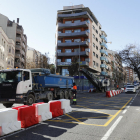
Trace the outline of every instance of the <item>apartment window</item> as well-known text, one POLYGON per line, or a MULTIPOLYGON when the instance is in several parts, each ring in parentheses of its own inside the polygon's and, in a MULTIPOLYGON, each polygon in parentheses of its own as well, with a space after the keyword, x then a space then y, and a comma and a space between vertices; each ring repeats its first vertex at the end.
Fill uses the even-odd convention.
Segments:
POLYGON ((8 59, 8 65, 10 65, 10 59, 8 59))
POLYGON ((100 48, 103 49, 103 47, 100 48))
POLYGON ((87 31, 89 34, 90 32, 90 30, 86 29, 84 30, 87 31))
POLYGON ((65 49, 66 54, 67 53, 70 53, 71 51, 71 49, 65 49))
POLYGON ((95 44, 93 42, 93 47, 95 47, 95 44))
POLYGON ((79 49, 74 49, 74 52, 79 52, 79 49))
POLYGON ((81 42, 81 39, 74 39, 74 42, 81 42))
POLYGON ((88 58, 85 59, 86 62, 90 62, 90 59, 88 58))
POLYGON ((5 41, 4 43, 4 48, 5 46, 5 41))
POLYGON ((85 41, 90 42, 90 39, 85 39, 85 41))
POLYGON ((69 40, 65 40, 66 43, 71 43, 71 39, 67 39, 69 40))
POLYGON ((65 33, 71 33, 71 30, 65 30, 65 33))
POLYGON ((93 26, 94 31, 95 29, 95 27, 93 26))
POLYGON ((95 38, 95 35, 93 33, 93 38, 95 38))
POLYGON ((71 21, 65 21, 65 24, 73 23, 71 21))
POLYGON ((96 30, 97 35, 98 33, 98 31, 96 30))
POLYGON ((93 67, 95 65, 95 61, 93 61, 93 67))
POLYGON ((13 47, 12 49, 12 53, 14 56, 14 52, 15 54, 13 47))
POLYGON ((96 58, 98 58, 98 55, 96 53, 96 58))
POLYGON ((81 20, 75 20, 74 23, 81 22, 81 20))
POLYGON ((57 62, 61 62, 61 59, 57 59, 57 62))
POLYGON ((58 40, 58 43, 61 43, 61 40, 58 40))
POLYGON ((98 41, 98 39, 96 38, 97 43, 98 41))
POLYGON ((11 59, 11 64, 13 67, 13 59, 11 59))
POLYGON ((100 46, 101 44, 101 42, 99 41, 100 46))
POLYGON ((99 28, 100 29, 101 29, 100 25, 99 28))
POLYGON ((11 53, 11 46, 9 46, 9 53, 11 53))
POLYGON ((98 46, 96 46, 97 51, 98 50, 98 46))
POLYGON ((61 50, 57 50, 57 53, 61 53, 61 50))
POLYGON ((81 32, 81 29, 77 29, 75 30, 73 31, 75 32, 81 32))
POLYGON ((65 59, 65 62, 71 62, 71 59, 65 59))
POLYGON ((68 75, 69 75, 69 73, 68 69, 62 69, 62 74, 63 76, 68 75))
POLYGON ((93 52, 93 56, 95 56, 95 52, 93 52))
POLYGON ((98 63, 96 63, 97 68, 98 67, 98 63))
POLYGON ((90 49, 88 48, 86 48, 85 51, 90 52, 90 49))

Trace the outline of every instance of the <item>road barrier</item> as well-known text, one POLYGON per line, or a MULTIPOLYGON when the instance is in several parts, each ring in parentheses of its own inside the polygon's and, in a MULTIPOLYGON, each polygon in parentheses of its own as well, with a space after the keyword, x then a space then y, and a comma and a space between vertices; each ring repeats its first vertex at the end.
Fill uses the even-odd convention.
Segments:
POLYGON ((8 134, 21 129, 21 122, 17 120, 18 111, 10 108, 6 108, 4 109, 0 109, 0 136, 2 136, 6 134, 8 134))
POLYGON ((106 91, 106 97, 110 97, 109 98, 117 95, 121 93, 122 92, 122 88, 121 90, 118 90, 114 91, 116 90, 106 91))
POLYGON ((41 103, 36 103, 30 106, 26 105, 24 105, 20 106, 11 108, 0 109, 0 136, 2 136, 24 128, 26 128, 39 123, 39 122, 43 121, 60 116, 64 114, 72 111, 71 107, 70 106, 70 100, 66 99, 62 99, 60 100, 55 100, 48 102, 50 103, 39 102, 41 103))

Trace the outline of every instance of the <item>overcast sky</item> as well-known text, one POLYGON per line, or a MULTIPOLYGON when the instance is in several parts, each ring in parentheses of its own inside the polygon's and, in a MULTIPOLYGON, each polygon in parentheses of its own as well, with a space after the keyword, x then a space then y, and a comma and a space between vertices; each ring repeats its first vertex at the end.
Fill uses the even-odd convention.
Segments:
POLYGON ((108 42, 112 42, 112 44, 107 44, 109 49, 114 50, 120 50, 129 44, 140 44, 140 27, 139 29, 140 23, 140 0, 0 0, 0 13, 8 17, 12 21, 20 18, 19 24, 23 26, 24 32, 27 36, 28 40, 28 46, 36 49, 44 54, 49 52, 52 59, 55 54, 55 42, 56 22, 57 10, 62 10, 63 6, 67 6, 83 4, 85 7, 89 7, 96 17, 102 26, 102 30, 106 31, 107 35, 108 42))

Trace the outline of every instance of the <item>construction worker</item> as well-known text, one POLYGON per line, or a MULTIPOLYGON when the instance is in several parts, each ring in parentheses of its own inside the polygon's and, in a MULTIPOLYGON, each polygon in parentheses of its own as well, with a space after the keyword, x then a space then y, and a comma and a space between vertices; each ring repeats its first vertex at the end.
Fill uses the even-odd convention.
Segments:
POLYGON ((77 104, 76 100, 77 88, 76 84, 74 82, 73 84, 73 104, 76 105, 77 104))

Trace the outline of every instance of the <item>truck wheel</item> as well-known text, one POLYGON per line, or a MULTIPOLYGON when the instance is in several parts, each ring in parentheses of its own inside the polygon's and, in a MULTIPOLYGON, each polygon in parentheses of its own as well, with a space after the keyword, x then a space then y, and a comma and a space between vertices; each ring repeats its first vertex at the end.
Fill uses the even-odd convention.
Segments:
POLYGON ((3 103, 3 105, 7 108, 13 107, 11 106, 15 103, 3 103))
POLYGON ((47 93, 47 97, 48 101, 54 100, 53 99, 53 94, 54 93, 51 92, 47 93))
POLYGON ((35 97, 31 94, 30 93, 27 97, 27 103, 25 104, 29 105, 33 105, 31 104, 35 103, 35 97))
POLYGON ((65 90, 64 93, 65 99, 69 99, 69 94, 68 90, 65 90))
POLYGON ((72 98, 73 95, 71 90, 69 90, 69 99, 73 99, 72 98))
POLYGON ((60 91, 59 95, 59 99, 64 99, 64 92, 62 91, 60 91))

